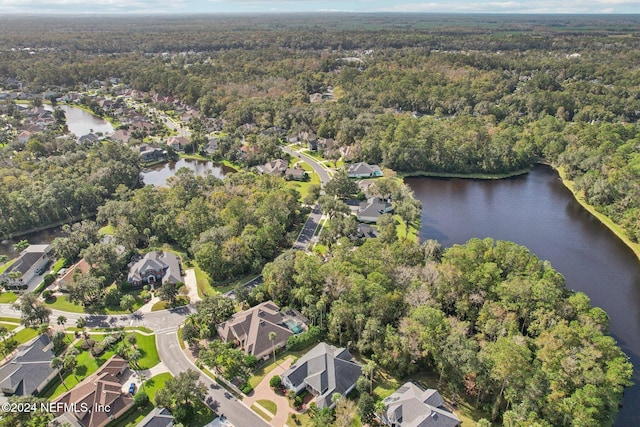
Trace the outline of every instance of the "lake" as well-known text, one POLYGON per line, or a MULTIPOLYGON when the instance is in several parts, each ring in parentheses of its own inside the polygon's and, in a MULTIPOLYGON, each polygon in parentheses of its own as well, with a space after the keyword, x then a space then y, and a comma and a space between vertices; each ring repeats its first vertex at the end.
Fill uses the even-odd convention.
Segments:
POLYGON ((151 184, 157 186, 166 186, 167 179, 173 176, 179 169, 184 167, 192 170, 197 175, 203 176, 209 174, 222 179, 229 173, 236 172, 233 168, 220 164, 215 163, 210 161, 194 159, 186 159, 182 158, 177 161, 160 164, 143 170, 141 174, 144 184, 151 184))
MULTIPOLYGON (((74 134, 78 137, 88 134, 93 131, 93 133, 98 133, 100 132, 106 135, 115 131, 112 125, 104 119, 84 110, 68 105, 59 105, 59 108, 63 110, 65 113, 67 121, 67 126, 70 132, 74 134)), ((47 105, 44 107, 49 110, 53 109, 47 105)))
POLYGON ((626 389, 622 407, 616 421, 616 426, 640 426, 640 263, 633 252, 611 232, 577 202, 552 168, 540 165, 535 167, 529 174, 502 180, 475 180, 424 178, 406 178, 406 182, 423 205, 420 239, 437 239, 445 247, 463 243, 472 238, 492 237, 497 240, 508 240, 526 246, 541 259, 549 260, 555 269, 565 276, 568 288, 584 292, 590 297, 593 305, 603 308, 611 318, 610 331, 634 365, 634 381, 636 385, 626 389))

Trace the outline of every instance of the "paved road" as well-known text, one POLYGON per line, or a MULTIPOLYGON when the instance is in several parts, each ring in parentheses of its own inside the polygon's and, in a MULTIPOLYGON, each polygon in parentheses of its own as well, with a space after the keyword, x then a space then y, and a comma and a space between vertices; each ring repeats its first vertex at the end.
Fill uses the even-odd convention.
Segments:
MULTIPOLYGON (((252 427, 269 426, 266 422, 238 400, 231 394, 206 375, 201 372, 200 379, 207 387, 207 396, 205 399, 206 403, 218 414, 224 414, 227 419, 236 427, 252 427)), ((189 369, 198 370, 180 348, 176 332, 177 326, 156 331, 156 341, 160 358, 168 367, 174 376, 189 369)))
POLYGON ((322 188, 329 182, 331 178, 326 170, 318 161, 311 157, 303 153, 297 152, 287 147, 280 147, 284 152, 295 157, 299 158, 310 165, 318 175, 320 179, 322 188))
POLYGON ((306 250, 310 244, 311 240, 314 236, 316 230, 320 223, 322 216, 322 212, 318 204, 313 206, 312 210, 299 235, 296 241, 293 246, 294 249, 302 250, 306 250))

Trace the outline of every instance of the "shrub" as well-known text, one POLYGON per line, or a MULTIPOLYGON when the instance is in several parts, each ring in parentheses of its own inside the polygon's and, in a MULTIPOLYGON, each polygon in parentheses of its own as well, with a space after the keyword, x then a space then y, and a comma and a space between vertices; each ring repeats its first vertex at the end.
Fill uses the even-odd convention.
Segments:
POLYGON ((43 280, 45 284, 45 286, 49 286, 50 285, 55 281, 56 277, 52 274, 46 274, 43 280))
POLYGON ((252 390, 253 392, 253 388, 250 383, 246 382, 240 387, 240 390, 246 395, 248 395, 252 390))
POLYGON ((270 387, 275 388, 273 389, 278 389, 282 387, 282 381, 280 376, 278 375, 276 375, 272 377, 269 382, 270 387))
POLYGON ((96 342, 94 346, 91 349, 91 354, 95 357, 102 355, 104 352, 105 351, 104 346, 102 342, 96 342))
POLYGON ((47 289, 42 293, 42 297, 46 300, 47 300, 52 297, 53 292, 51 290, 47 289))
POLYGON ((136 407, 140 407, 145 406, 148 402, 149 404, 149 398, 145 391, 141 389, 136 395, 135 394, 133 399, 136 407))
POLYGON ((321 336, 321 332, 320 328, 316 326, 312 326, 306 331, 302 333, 297 335, 293 335, 287 339, 286 349, 290 351, 297 351, 302 350, 306 348, 315 343, 319 342, 321 336))
POLYGON ((91 339, 87 339, 89 340, 83 340, 81 344, 81 348, 84 350, 87 350, 91 348, 96 344, 95 340, 91 339))

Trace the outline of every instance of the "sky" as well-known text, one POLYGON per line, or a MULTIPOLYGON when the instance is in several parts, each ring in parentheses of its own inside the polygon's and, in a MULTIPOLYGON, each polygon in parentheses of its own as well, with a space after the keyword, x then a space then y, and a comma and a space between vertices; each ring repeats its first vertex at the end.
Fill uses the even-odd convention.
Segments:
POLYGON ((0 14, 129 14, 136 13, 147 14, 151 13, 174 14, 209 13, 279 13, 302 12, 357 12, 456 13, 570 13, 576 14, 591 13, 595 14, 614 13, 621 14, 640 13, 640 0, 451 0, 319 0, 136 0, 0 0, 0 14))

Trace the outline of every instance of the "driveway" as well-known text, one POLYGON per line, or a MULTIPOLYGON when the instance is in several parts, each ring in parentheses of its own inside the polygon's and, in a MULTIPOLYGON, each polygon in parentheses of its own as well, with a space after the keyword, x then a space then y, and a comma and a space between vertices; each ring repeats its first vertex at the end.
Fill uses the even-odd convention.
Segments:
MULTIPOLYGON (((280 375, 286 371, 291 366, 293 359, 288 357, 287 359, 265 376, 265 377, 256 387, 251 395, 246 397, 243 401, 249 406, 250 406, 260 400, 269 400, 275 403, 277 407, 277 412, 270 423, 271 425, 279 427, 285 425, 289 415, 297 412, 289 406, 289 402, 286 396, 280 395, 273 391, 269 384, 270 379, 276 375, 280 375)), ((266 409, 260 407, 260 409, 268 413, 266 409)))

